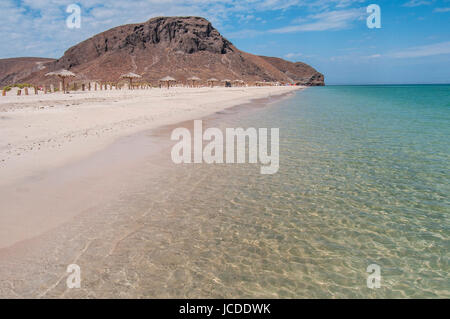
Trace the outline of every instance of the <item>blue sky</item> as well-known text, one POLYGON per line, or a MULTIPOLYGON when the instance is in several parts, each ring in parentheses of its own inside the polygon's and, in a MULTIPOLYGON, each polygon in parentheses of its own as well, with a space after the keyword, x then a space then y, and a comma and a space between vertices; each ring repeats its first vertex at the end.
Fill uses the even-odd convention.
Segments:
POLYGON ((431 83, 450 83, 450 0, 400 0, 396 1, 334 0, 205 0, 137 0, 131 1, 109 0, 0 0, 2 7, 0 25, 2 40, 0 44, 0 58, 24 56, 33 56, 58 58, 71 46, 109 28, 123 24, 143 22, 152 17, 168 15, 196 15, 208 18, 220 32, 240 49, 255 54, 281 57, 289 60, 306 62, 325 74, 327 84, 431 83), (77 3, 82 9, 81 29, 68 29, 65 23, 67 5, 77 3), (367 13, 366 9, 369 4, 378 4, 381 9, 381 29, 369 29, 366 24, 367 13))

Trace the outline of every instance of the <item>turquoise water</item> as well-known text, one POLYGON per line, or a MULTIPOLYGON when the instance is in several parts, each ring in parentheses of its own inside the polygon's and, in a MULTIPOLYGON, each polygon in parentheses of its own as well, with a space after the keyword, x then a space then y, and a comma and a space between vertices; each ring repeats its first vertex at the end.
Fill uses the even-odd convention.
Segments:
MULTIPOLYGON (((225 198, 220 205, 212 205, 212 210, 219 209, 225 215, 214 220, 216 224, 232 224, 222 227, 234 233, 239 257, 233 256, 234 248, 222 250, 244 273, 234 272, 235 284, 247 282, 256 294, 246 291, 245 296, 311 297, 450 297, 449 267, 450 199, 450 86, 338 86, 319 88, 310 88, 277 105, 227 123, 228 127, 280 127, 280 172, 273 176, 262 176, 250 168, 228 170, 228 176, 218 167, 208 180, 226 179, 224 184, 216 187, 207 195, 224 194, 225 198), (366 287, 366 269, 371 263, 381 266, 381 288, 372 290, 366 287)), ((228 260, 218 257, 226 265, 228 260)))
MULTIPOLYGON (((188 165, 165 169, 161 175, 155 175, 155 165, 139 169, 140 175, 148 179, 143 189, 121 197, 101 214, 90 217, 76 231, 75 240, 69 240, 67 233, 57 241, 66 245, 62 252, 73 252, 83 272, 83 288, 67 291, 61 282, 51 296, 79 297, 226 298, 449 298, 450 199, 450 86, 339 86, 307 89, 274 104, 235 108, 221 112, 207 122, 210 127, 280 127, 280 169, 276 175, 260 175, 259 165, 188 165), (380 289, 367 288, 367 266, 377 264, 381 271, 380 289)), ((166 144, 170 136, 169 132, 160 137, 166 144)), ((163 157, 169 162, 169 151, 163 157)))
MULTIPOLYGON (((190 297, 361 298, 450 297, 449 263, 450 199, 450 86, 341 86, 337 87, 310 88, 269 106, 247 110, 227 110, 209 122, 209 126, 226 127, 280 127, 280 171, 274 175, 260 175, 258 165, 188 165, 176 168, 165 176, 164 186, 149 187, 145 197, 136 201, 148 215, 136 219, 143 228, 123 245, 122 254, 134 255, 133 259, 116 259, 109 264, 128 264, 135 276, 125 296, 170 297, 190 297), (373 290, 367 287, 367 267, 372 264, 380 265, 382 287, 373 290)), ((114 285, 106 283, 102 291, 114 285)))
POLYGON ((274 178, 283 198, 274 208, 286 207, 298 216, 289 221, 295 225, 299 236, 305 236, 305 242, 297 246, 299 263, 307 262, 311 276, 307 283, 326 290, 313 296, 360 296, 413 297, 449 296, 450 286, 449 276, 450 192, 450 86, 339 86, 320 88, 310 88, 261 116, 271 120, 260 120, 262 125, 281 127, 280 174, 274 178), (364 288, 361 270, 371 263, 380 264, 382 275, 382 288, 374 292, 364 288))

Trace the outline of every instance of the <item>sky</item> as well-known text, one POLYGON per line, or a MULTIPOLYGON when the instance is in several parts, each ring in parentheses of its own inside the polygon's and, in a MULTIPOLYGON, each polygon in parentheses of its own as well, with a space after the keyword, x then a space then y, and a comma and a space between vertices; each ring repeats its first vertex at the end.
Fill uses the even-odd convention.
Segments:
POLYGON ((396 0, 390 1, 362 0, 181 0, 80 0, 76 2, 71 0, 0 0, 0 27, 2 38, 0 45, 0 58, 32 56, 58 58, 70 47, 96 34, 116 26, 131 23, 140 23, 157 16, 201 16, 207 18, 219 32, 240 49, 254 54, 280 57, 294 62, 301 61, 309 64, 324 74, 327 84, 400 84, 423 83, 450 83, 450 0, 396 0), (66 20, 72 14, 65 11, 70 4, 77 4, 81 9, 81 28, 67 28, 66 20), (374 3, 380 7, 381 28, 369 28, 367 22, 369 15, 366 8, 374 3))

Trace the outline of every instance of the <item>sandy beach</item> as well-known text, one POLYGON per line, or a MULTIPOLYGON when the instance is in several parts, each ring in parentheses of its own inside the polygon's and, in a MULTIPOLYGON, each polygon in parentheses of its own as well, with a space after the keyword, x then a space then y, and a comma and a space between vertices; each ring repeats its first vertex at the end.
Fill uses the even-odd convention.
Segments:
MULTIPOLYGON (((178 88, 166 89, 75 92, 65 95, 58 93, 43 95, 15 96, 11 95, 0 98, 0 181, 1 199, 0 248, 7 247, 22 240, 31 238, 57 226, 78 214, 88 203, 91 207, 101 202, 101 198, 113 192, 111 182, 108 178, 114 172, 106 173, 108 167, 113 171, 117 171, 117 165, 124 165, 123 160, 125 156, 102 158, 100 163, 81 168, 77 163, 109 145, 114 141, 137 132, 194 119, 198 119, 227 108, 246 103, 252 100, 285 94, 300 89, 296 87, 250 87, 248 88, 178 88), (98 192, 99 183, 103 184, 103 192, 98 192), (96 190, 90 189, 95 184, 96 190)), ((134 153, 132 161, 137 160, 144 155, 134 153)), ((128 162, 131 170, 134 163, 128 162)))

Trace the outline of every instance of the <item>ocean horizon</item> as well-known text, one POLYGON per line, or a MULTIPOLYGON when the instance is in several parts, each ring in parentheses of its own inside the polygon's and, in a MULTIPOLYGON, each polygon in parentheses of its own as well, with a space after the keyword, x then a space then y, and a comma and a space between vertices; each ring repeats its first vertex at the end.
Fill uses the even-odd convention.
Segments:
POLYGON ((364 83, 342 84, 331 84, 327 83, 326 86, 446 86, 450 85, 450 83, 380 83, 376 84, 364 83))

